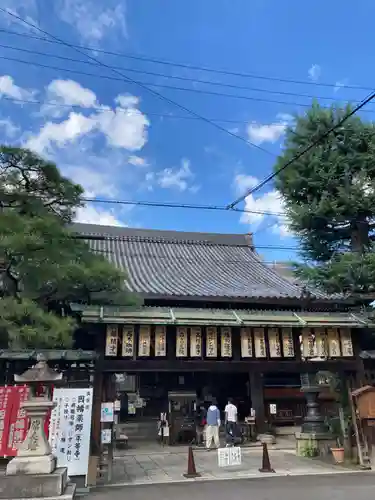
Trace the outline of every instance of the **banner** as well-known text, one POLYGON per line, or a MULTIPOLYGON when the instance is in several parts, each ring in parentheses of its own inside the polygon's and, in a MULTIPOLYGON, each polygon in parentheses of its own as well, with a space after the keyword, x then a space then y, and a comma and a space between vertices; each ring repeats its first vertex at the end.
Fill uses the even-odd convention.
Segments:
POLYGON ((124 325, 123 328, 122 349, 122 357, 133 357, 134 353, 134 326, 132 325, 124 325))
POLYGON ((167 352, 166 351, 166 327, 164 326, 156 326, 155 329, 155 356, 158 357, 162 357, 166 356, 167 352))
POLYGON ((150 349, 151 337, 150 326, 141 326, 140 325, 139 330, 138 354, 141 357, 146 357, 150 356, 150 349))
POLYGON ((325 358, 328 356, 327 341, 327 336, 324 328, 316 328, 315 331, 315 341, 316 353, 317 357, 320 357, 325 358))
POLYGON ((187 336, 187 328, 185 327, 177 327, 176 334, 176 357, 187 357, 188 353, 187 336))
POLYGON ((241 342, 241 356, 242 358, 253 357, 253 353, 252 338, 251 329, 247 327, 248 328, 241 328, 240 332, 241 342))
POLYGON ((50 430, 49 441, 51 446, 52 452, 57 458, 57 467, 68 467, 68 476, 76 476, 87 475, 90 443, 92 404, 93 388, 58 388, 54 390, 53 400, 57 405, 52 412, 50 422, 50 430))
POLYGON ((4 455, 9 456, 16 456, 18 448, 25 438, 29 427, 29 419, 25 410, 21 408, 21 403, 28 399, 30 390, 29 386, 14 386, 12 388, 11 397, 12 407, 10 412, 8 438, 4 455))
POLYGON ((230 327, 223 327, 220 329, 221 335, 221 357, 225 357, 228 358, 232 357, 232 332, 230 327))
POLYGON ((353 349, 352 338, 350 329, 340 329, 341 348, 342 352, 342 356, 349 357, 353 357, 354 354, 353 349))
POLYGON ((202 355, 202 332, 201 327, 197 326, 199 327, 191 327, 190 330, 190 356, 193 357, 199 357, 199 359, 202 355))
POLYGON ((295 356, 294 349, 293 336, 292 329, 290 328, 284 328, 283 327, 282 332, 283 355, 283 356, 288 358, 293 357, 295 356))
POLYGON ((206 357, 217 357, 217 331, 216 327, 207 327, 206 330, 206 357))
POLYGON ((118 338, 118 326, 114 325, 107 325, 106 336, 106 341, 105 356, 117 356, 118 338))
POLYGON ((339 357, 341 356, 340 345, 338 329, 336 328, 329 328, 328 330, 327 328, 328 344, 328 353, 330 357, 339 357))
POLYGON ((315 337, 311 329, 305 327, 302 331, 303 353, 303 357, 306 358, 310 358, 315 357, 317 356, 316 349, 315 341, 315 337))
POLYGON ((269 345, 270 357, 273 358, 280 358, 281 356, 281 347, 279 333, 277 328, 269 328, 268 331, 268 337, 269 345))
POLYGON ((264 358, 268 355, 266 353, 265 336, 264 329, 262 328, 254 328, 254 336, 255 356, 258 358, 264 358))

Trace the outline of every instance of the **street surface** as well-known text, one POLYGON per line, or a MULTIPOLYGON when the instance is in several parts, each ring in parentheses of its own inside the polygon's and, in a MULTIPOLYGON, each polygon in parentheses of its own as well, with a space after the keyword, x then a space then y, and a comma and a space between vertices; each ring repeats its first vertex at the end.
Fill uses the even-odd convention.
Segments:
POLYGON ((89 500, 141 500, 219 500, 311 500, 368 500, 373 498, 375 487, 375 473, 371 471, 357 473, 305 476, 283 477, 213 481, 167 484, 103 488, 90 493, 89 500))

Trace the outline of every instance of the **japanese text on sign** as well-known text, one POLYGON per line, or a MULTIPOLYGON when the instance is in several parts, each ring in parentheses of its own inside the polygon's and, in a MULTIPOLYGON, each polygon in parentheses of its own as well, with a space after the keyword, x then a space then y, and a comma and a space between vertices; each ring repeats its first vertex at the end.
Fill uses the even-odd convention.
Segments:
POLYGON ((282 331, 283 357, 294 357, 294 349, 293 336, 292 329, 290 328, 283 328, 282 331))
POLYGON ((191 327, 190 330, 190 356, 193 357, 201 357, 202 355, 202 332, 201 327, 191 327))
POLYGON ((122 356, 125 357, 132 357, 134 353, 134 326, 130 325, 125 325, 123 328, 122 350, 122 356))
POLYGON ((280 342, 279 333, 277 328, 272 328, 268 329, 268 337, 269 343, 270 357, 272 358, 276 358, 281 357, 281 347, 280 342))
POLYGON ((217 331, 216 327, 207 327, 206 330, 206 357, 217 357, 217 331))
POLYGON ((57 459, 57 467, 68 467, 68 475, 87 475, 89 453, 91 424, 92 402, 92 388, 81 388, 77 389, 65 388, 54 389, 53 400, 57 404, 52 412, 50 422, 50 434, 49 439, 52 451, 57 459))
POLYGON ((241 457, 241 447, 228 447, 226 448, 218 448, 218 463, 219 467, 221 467, 241 465, 242 460, 241 457))
POLYGON ((166 330, 165 326, 156 326, 155 329, 155 356, 160 357, 166 356, 166 330))
POLYGON ((254 336, 255 356, 258 358, 265 358, 266 356, 265 334, 263 328, 255 328, 254 331, 254 336))
POLYGON ((150 352, 151 336, 150 327, 148 326, 140 326, 139 331, 139 336, 138 355, 141 357, 146 357, 150 356, 150 352))
POLYGON ((222 329, 221 327, 221 356, 224 357, 232 357, 232 335, 231 328, 227 327, 223 327, 222 329))
POLYGON ((353 346, 352 342, 351 331, 348 329, 340 329, 341 347, 342 351, 342 355, 346 357, 352 357, 354 353, 353 352, 353 346))
POLYGON ((252 337, 250 328, 241 328, 241 357, 243 358, 252 357, 253 355, 252 337))
POLYGON ((105 355, 108 356, 117 356, 118 338, 118 327, 115 325, 107 325, 106 338, 106 342, 105 355))
POLYGON ((187 355, 187 328, 185 327, 178 327, 176 331, 176 357, 186 357, 187 355))

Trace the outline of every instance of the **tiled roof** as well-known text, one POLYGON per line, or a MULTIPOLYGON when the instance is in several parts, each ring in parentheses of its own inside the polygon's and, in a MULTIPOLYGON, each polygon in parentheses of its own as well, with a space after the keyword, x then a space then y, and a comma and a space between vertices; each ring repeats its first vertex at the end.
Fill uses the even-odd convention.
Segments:
MULTIPOLYGON (((127 273, 127 288, 132 292, 137 292, 147 297, 194 297, 243 299, 252 298, 300 298, 303 287, 284 278, 264 264, 253 249, 251 235, 178 232, 112 227, 84 224, 73 224, 73 230, 77 233, 88 236, 87 240, 92 250, 105 256, 112 262, 127 273)), ((315 290, 313 296, 322 299, 331 298, 315 290)))

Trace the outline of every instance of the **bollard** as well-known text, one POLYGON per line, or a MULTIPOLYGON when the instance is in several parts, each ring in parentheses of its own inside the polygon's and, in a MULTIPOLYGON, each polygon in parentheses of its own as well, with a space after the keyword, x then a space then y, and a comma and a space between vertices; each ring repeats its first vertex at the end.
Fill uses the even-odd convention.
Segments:
POLYGON ((193 478, 202 476, 196 471, 195 463, 192 446, 189 446, 188 453, 188 464, 187 473, 183 475, 187 478, 193 478))
POLYGON ((271 473, 275 473, 275 470, 271 468, 270 460, 268 452, 267 444, 263 442, 262 447, 263 445, 262 462, 262 468, 259 469, 259 472, 265 473, 266 472, 271 473))

